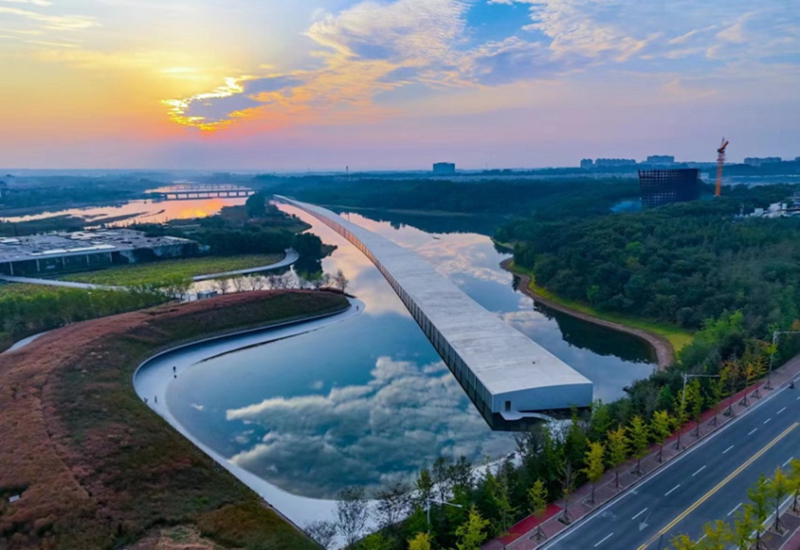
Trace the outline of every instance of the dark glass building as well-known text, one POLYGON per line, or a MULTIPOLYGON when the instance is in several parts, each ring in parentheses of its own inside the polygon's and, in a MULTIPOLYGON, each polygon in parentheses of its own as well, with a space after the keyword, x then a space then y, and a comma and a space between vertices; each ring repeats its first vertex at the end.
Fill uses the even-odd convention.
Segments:
POLYGON ((698 169, 658 169, 654 170, 640 170, 639 175, 643 208, 651 208, 671 203, 697 200, 700 196, 700 182, 698 169))

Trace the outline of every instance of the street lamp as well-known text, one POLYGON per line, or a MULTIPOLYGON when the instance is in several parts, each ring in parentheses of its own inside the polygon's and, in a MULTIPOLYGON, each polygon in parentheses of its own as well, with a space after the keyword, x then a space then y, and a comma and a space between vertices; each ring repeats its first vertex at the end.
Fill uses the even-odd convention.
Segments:
POLYGON ((452 507, 463 508, 462 505, 450 503, 445 501, 441 501, 428 496, 426 499, 426 505, 427 521, 430 527, 431 523, 430 513, 431 507, 431 502, 437 503, 437 504, 450 506, 452 507))
POLYGON ((773 351, 770 355, 769 369, 767 383, 765 386, 765 389, 773 389, 771 385, 771 376, 772 374, 774 357, 777 352, 777 343, 779 335, 796 334, 800 334, 800 331, 773 331, 773 351))

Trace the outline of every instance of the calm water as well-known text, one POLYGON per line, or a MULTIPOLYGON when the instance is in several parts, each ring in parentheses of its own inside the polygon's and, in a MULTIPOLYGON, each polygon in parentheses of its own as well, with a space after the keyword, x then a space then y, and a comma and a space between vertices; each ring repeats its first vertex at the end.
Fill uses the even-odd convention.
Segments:
MULTIPOLYGON (((173 415, 204 443, 283 490, 303 496, 329 498, 348 485, 376 486, 398 477, 408 478, 441 455, 466 456, 475 462, 500 457, 516 448, 512 433, 491 432, 383 277, 359 251, 320 223, 295 209, 284 207, 307 221, 324 241, 340 247, 323 264, 327 272, 343 271, 350 281, 350 291, 367 304, 363 315, 315 332, 217 357, 186 370, 168 389, 168 404, 173 415)), ((352 220, 420 254, 482 305, 500 316, 595 382, 595 397, 608 401, 621 395, 624 386, 651 373, 654 366, 647 347, 637 340, 545 310, 535 310, 532 300, 514 290, 511 276, 498 267, 504 256, 496 252, 488 237, 475 233, 427 232, 397 221, 378 222, 356 214, 346 214, 352 220)), ((464 220, 459 218, 453 226, 463 230, 464 220)), ((436 227, 446 227, 446 220, 439 219, 436 227)))

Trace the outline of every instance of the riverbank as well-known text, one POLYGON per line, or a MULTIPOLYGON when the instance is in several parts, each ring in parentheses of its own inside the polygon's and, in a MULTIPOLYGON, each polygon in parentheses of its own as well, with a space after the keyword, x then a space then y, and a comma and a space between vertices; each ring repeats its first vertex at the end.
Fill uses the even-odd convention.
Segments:
POLYGON ((22 349, 0 356, 0 435, 0 496, 21 496, 14 504, 0 498, 0 542, 7 541, 10 548, 55 547, 66 549, 116 547, 143 548, 137 541, 168 541, 175 529, 188 530, 197 542, 192 548, 250 548, 256 543, 275 549, 316 548, 313 544, 262 502, 260 498, 152 412, 136 394, 130 381, 137 366, 157 352, 190 341, 348 309, 349 303, 344 295, 306 291, 272 291, 230 295, 207 301, 165 306, 77 324, 45 334, 22 349))
POLYGON ((614 330, 630 334, 647 342, 652 348, 655 353, 659 369, 664 370, 674 362, 676 353, 691 341, 691 334, 681 331, 677 328, 663 327, 659 329, 654 325, 650 325, 645 328, 646 322, 633 320, 624 320, 619 317, 602 316, 598 312, 592 311, 589 307, 570 303, 559 299, 544 289, 536 287, 530 274, 514 266, 513 259, 509 258, 501 263, 502 268, 520 278, 519 290, 528 296, 550 308, 585 321, 614 330))

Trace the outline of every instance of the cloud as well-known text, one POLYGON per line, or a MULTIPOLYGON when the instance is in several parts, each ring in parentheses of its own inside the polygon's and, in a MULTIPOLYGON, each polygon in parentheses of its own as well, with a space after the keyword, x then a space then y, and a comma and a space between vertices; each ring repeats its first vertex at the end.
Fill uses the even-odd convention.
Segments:
POLYGON ((463 455, 478 463, 488 456, 496 458, 514 451, 514 437, 507 433, 492 432, 465 396, 459 384, 441 362, 424 365, 381 357, 376 362, 367 384, 333 389, 326 395, 268 399, 252 405, 227 411, 228 420, 247 421, 249 426, 259 425, 265 433, 248 448, 232 458, 234 462, 288 491, 306 496, 329 498, 346 486, 355 484, 375 487, 398 477, 409 479, 441 455, 456 457, 463 455))
POLYGON ((23 4, 36 5, 34 6, 47 7, 53 4, 51 1, 45 0, 0 0, 0 2, 14 3, 23 4))
POLYGON ((0 7, 0 14, 7 14, 42 23, 42 28, 50 30, 69 31, 80 30, 98 26, 98 23, 94 17, 79 15, 47 15, 27 10, 16 8, 0 7))

